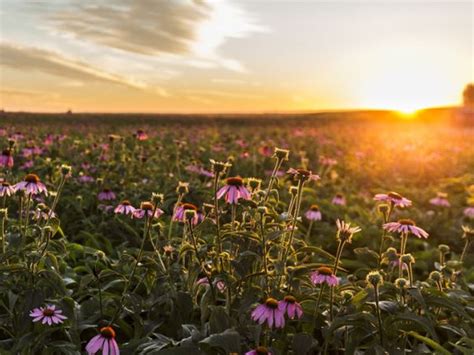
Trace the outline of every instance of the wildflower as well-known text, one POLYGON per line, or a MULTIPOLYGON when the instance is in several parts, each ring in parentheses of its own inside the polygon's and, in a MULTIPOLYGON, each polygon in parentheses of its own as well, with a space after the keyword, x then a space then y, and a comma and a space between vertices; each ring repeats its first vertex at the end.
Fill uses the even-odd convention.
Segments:
POLYGON ((220 199, 225 195, 226 202, 230 204, 237 204, 238 200, 242 198, 250 201, 251 197, 250 193, 244 185, 243 187, 243 181, 241 177, 231 177, 226 179, 226 185, 220 189, 217 193, 217 198, 220 199))
POLYGON ((337 165, 337 160, 328 157, 322 156, 320 156, 319 158, 319 162, 321 163, 321 165, 332 167, 331 166, 337 165))
POLYGON ((5 181, 4 181, 0 183, 0 197, 8 196, 12 196, 15 192, 15 188, 7 182, 5 181))
POLYGON ((300 304, 296 301, 295 297, 294 297, 290 295, 286 295, 283 300, 279 301, 279 308, 282 308, 287 314, 290 319, 294 319, 295 317, 300 318, 303 316, 303 310, 300 304))
POLYGON ((395 281, 395 286, 400 289, 402 290, 408 287, 408 280, 407 280, 404 278, 397 278, 395 281))
POLYGON ((232 166, 230 163, 226 162, 221 162, 210 159, 210 160, 212 167, 213 173, 218 176, 219 176, 219 174, 223 173, 229 168, 232 166))
POLYGON ((42 203, 38 204, 37 208, 33 215, 33 218, 38 221, 41 220, 46 220, 46 221, 57 216, 56 215, 49 207, 42 203))
POLYGON ((116 196, 114 192, 107 188, 104 188, 98 195, 98 199, 101 201, 115 200, 116 196))
POLYGON ((339 284, 339 278, 338 278, 334 275, 332 270, 328 267, 324 266, 322 266, 312 273, 311 274, 311 281, 316 285, 325 283, 330 286, 335 286, 339 284))
POLYGON ((253 350, 246 352, 245 355, 272 355, 272 354, 266 347, 260 346, 253 350))
POLYGON ((114 209, 114 213, 116 214, 133 215, 134 211, 136 210, 131 204, 128 200, 124 200, 114 209))
POLYGON ((306 210, 305 216, 308 220, 313 221, 319 221, 322 219, 322 215, 319 209, 319 206, 315 204, 313 204, 313 206, 312 204, 307 212, 306 210))
POLYGON ((277 328, 283 328, 285 324, 284 316, 285 312, 284 305, 279 303, 276 299, 272 298, 267 298, 265 302, 257 306, 253 311, 251 316, 253 320, 261 324, 267 322, 267 325, 272 329, 274 325, 277 328))
POLYGON ((42 324, 46 324, 50 325, 63 323, 63 321, 68 318, 62 314, 62 310, 56 309, 56 305, 48 305, 45 307, 36 308, 31 311, 29 315, 33 318, 32 322, 37 322, 42 321, 42 324))
POLYGON ((29 174, 23 179, 25 180, 14 185, 15 192, 16 191, 23 191, 28 194, 36 195, 42 193, 44 193, 46 196, 48 192, 45 185, 41 182, 39 177, 37 175, 33 174, 29 174))
POLYGON ((375 287, 376 286, 383 283, 383 278, 381 274, 377 271, 372 271, 367 274, 366 279, 367 283, 375 287))
POLYGON ((429 279, 430 279, 436 282, 441 282, 443 278, 442 274, 438 271, 432 271, 429 275, 429 279))
POLYGON ((142 141, 149 139, 147 133, 140 129, 139 130, 138 129, 134 135, 137 140, 142 141))
POLYGON ((471 241, 474 239, 474 229, 469 227, 470 226, 464 226, 464 225, 462 226, 463 234, 462 238, 465 239, 470 242, 471 241))
POLYGON ((163 248, 164 253, 168 256, 171 256, 175 250, 175 248, 171 245, 165 245, 163 248))
POLYGON ((11 149, 6 149, 4 150, 3 150, 1 155, 0 156, 0 166, 9 168, 13 167, 14 163, 14 159, 13 158, 11 149))
POLYGON ((431 199, 430 200, 429 202, 433 205, 443 207, 450 207, 450 203, 447 198, 447 194, 445 193, 438 192, 436 197, 431 199))
POLYGON ((389 232, 395 232, 407 234, 410 233, 420 238, 428 238, 429 234, 421 228, 416 226, 415 222, 409 219, 402 219, 397 222, 393 222, 385 223, 383 226, 384 229, 389 232))
POLYGON ((261 188, 262 180, 257 178, 248 178, 247 181, 247 183, 249 187, 252 192, 259 191, 261 188))
POLYGON ((144 216, 158 218, 165 212, 158 208, 155 208, 154 204, 153 203, 146 201, 148 202, 142 202, 139 209, 135 209, 133 213, 133 217, 135 218, 142 219, 144 216))
POLYGON ((271 146, 267 145, 266 145, 259 147, 259 149, 258 150, 260 154, 266 157, 268 157, 272 156, 272 150, 271 146))
POLYGON ((189 210, 191 211, 195 211, 194 215, 191 220, 192 224, 192 225, 196 225, 201 222, 202 222, 203 218, 203 215, 194 204, 188 203, 180 203, 176 209, 173 219, 174 221, 185 222, 186 222, 186 219, 185 212, 189 210))
POLYGON ((179 181, 176 189, 176 193, 179 195, 183 195, 189 193, 189 184, 190 183, 184 182, 179 181))
POLYGON ((85 183, 90 183, 94 182, 94 178, 88 175, 85 175, 81 173, 78 179, 80 181, 78 182, 85 183))
POLYGON ((293 175, 294 178, 298 180, 305 181, 309 180, 316 181, 320 180, 320 177, 317 175, 308 170, 299 168, 299 169, 290 168, 287 172, 288 174, 293 175))
POLYGON ((100 333, 91 339, 86 346, 86 350, 89 355, 95 354, 102 349, 102 355, 119 355, 120 351, 117 343, 115 339, 116 334, 113 328, 109 326, 100 329, 100 333))
POLYGON ((344 196, 340 193, 337 193, 333 199, 332 200, 332 204, 337 205, 346 205, 346 200, 344 196))
POLYGON ((189 172, 194 173, 207 177, 214 177, 214 173, 203 168, 203 167, 196 165, 191 164, 187 166, 186 165, 185 170, 189 172))
POLYGON ((338 229, 336 238, 338 241, 342 241, 350 243, 354 234, 359 232, 361 231, 360 227, 356 226, 354 227, 350 227, 350 223, 347 223, 341 220, 337 219, 336 224, 338 229))
POLYGON ((289 150, 285 149, 277 148, 277 146, 274 150, 273 157, 277 159, 287 161, 289 158, 289 150))
POLYGON ((374 200, 382 202, 389 203, 393 206, 402 208, 407 207, 412 205, 412 201, 411 201, 406 198, 395 192, 390 192, 386 194, 377 194, 374 196, 374 200))
POLYGON ((469 218, 474 219, 474 206, 470 206, 470 207, 465 208, 463 212, 464 215, 469 218))

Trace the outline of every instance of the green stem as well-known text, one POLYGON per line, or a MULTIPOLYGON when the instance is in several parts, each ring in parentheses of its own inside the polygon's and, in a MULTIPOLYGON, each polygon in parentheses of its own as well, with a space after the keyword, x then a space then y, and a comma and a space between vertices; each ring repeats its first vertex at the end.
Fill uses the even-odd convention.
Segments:
POLYGON ((384 346, 384 340, 383 335, 382 320, 381 313, 379 305, 379 296, 378 285, 374 285, 374 293, 376 306, 378 322, 379 334, 380 340, 380 344, 383 349, 384 346))
POLYGON ((466 255, 470 245, 470 241, 469 238, 466 238, 466 242, 461 255, 460 257, 460 261, 463 262, 465 255, 466 255))
POLYGON ((269 184, 265 193, 265 195, 263 200, 263 204, 264 206, 269 197, 270 192, 276 179, 276 175, 281 166, 283 162, 283 160, 278 158, 277 158, 274 168, 270 177, 269 184))

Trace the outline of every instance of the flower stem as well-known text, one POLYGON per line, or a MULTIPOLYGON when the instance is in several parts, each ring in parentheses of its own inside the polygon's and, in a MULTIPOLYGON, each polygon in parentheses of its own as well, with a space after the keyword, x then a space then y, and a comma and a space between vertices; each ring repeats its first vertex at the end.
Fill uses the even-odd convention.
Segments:
POLYGON ((270 177, 269 184, 265 193, 264 200, 263 198, 263 203, 264 205, 267 201, 269 197, 270 192, 276 179, 276 175, 281 166, 283 162, 283 160, 279 158, 275 158, 277 159, 275 164, 274 168, 270 177))
POLYGON ((378 285, 375 284, 374 287, 374 293, 376 306, 378 322, 379 334, 380 340, 380 344, 383 348, 384 346, 384 342, 383 333, 382 322, 381 313, 379 305, 379 294, 378 285))
POLYGON ((470 240, 467 238, 466 237, 466 242, 461 255, 460 257, 460 261, 463 262, 465 255, 466 255, 470 245, 470 240))

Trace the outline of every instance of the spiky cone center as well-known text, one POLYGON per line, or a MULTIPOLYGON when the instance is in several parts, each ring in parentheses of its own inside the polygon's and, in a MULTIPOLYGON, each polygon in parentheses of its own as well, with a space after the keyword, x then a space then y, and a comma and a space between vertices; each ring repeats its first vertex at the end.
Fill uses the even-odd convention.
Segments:
POLYGON ((386 195, 395 200, 401 200, 404 198, 401 195, 395 192, 390 192, 386 195))
POLYGON ((265 302, 265 305, 270 308, 273 309, 277 309, 278 307, 278 301, 276 299, 272 298, 267 298, 265 302))
POLYGON ((288 303, 292 304, 296 303, 296 298, 294 296, 288 295, 284 297, 284 301, 288 303))
POLYGON ((319 206, 315 204, 314 204, 310 206, 310 210, 316 212, 320 211, 319 210, 319 206))
POLYGON ((260 346, 255 349, 255 350, 258 355, 268 355, 269 353, 266 347, 260 346))
POLYGON ((198 209, 197 206, 193 205, 195 204, 187 203, 183 203, 180 205, 185 211, 189 210, 196 211, 197 213, 198 209))
POLYGON ((344 197, 342 193, 336 193, 335 197, 336 195, 336 198, 343 198, 344 197))
POLYGON ((401 219, 397 222, 402 225, 416 226, 415 222, 413 220, 409 219, 401 219))
POLYGON ((350 243, 352 238, 353 234, 349 229, 343 229, 338 232, 338 239, 341 241, 350 243))
POLYGON ((367 275, 366 279, 370 284, 374 285, 374 286, 382 283, 383 281, 383 279, 380 273, 378 272, 371 272, 367 275))
POLYGON ((230 177, 226 179, 226 183, 227 185, 236 186, 238 187, 243 185, 243 179, 240 177, 230 177))
POLYGON ((43 311, 43 315, 49 317, 53 316, 55 312, 53 312, 55 311, 49 308, 45 308, 43 311))
POLYGON ((146 202, 142 202, 141 205, 141 209, 144 210, 152 210, 154 209, 154 205, 151 202, 147 201, 146 202))
POLYGON ((113 338, 115 338, 116 335, 114 329, 111 327, 107 326, 100 329, 100 332, 102 336, 108 339, 113 338))
POLYGON ((35 174, 29 174, 24 178, 24 182, 25 181, 29 183, 36 183, 40 182, 40 178, 35 174))
POLYGON ((322 275, 329 276, 333 275, 333 272, 331 268, 324 266, 317 268, 317 272, 322 275))
POLYGON ((105 193, 109 193, 112 191, 108 188, 104 188, 102 191, 105 193))
POLYGON ((129 200, 123 200, 121 203, 121 205, 126 206, 130 206, 131 204, 129 200))
POLYGON ((6 149, 2 151, 2 155, 10 157, 8 156, 11 156, 11 151, 12 150, 6 149))

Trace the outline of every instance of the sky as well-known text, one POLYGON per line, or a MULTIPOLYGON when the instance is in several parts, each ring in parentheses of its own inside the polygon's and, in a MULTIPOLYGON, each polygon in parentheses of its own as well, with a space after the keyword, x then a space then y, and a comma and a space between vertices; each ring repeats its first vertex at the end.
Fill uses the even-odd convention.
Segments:
POLYGON ((455 105, 460 102, 463 87, 474 79, 474 2, 381 0, 311 1, 255 0, 249 1, 211 0, 0 0, 0 107, 6 110, 97 112, 176 112, 180 113, 316 111, 358 109, 393 109, 407 112, 422 108, 455 105))

